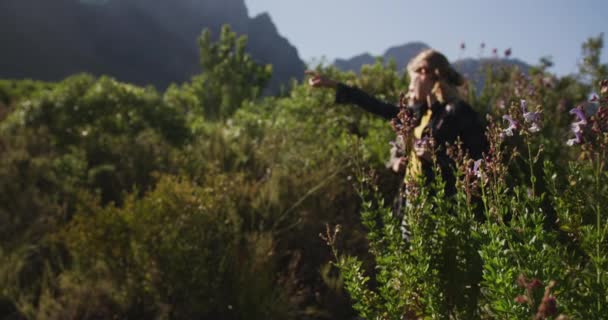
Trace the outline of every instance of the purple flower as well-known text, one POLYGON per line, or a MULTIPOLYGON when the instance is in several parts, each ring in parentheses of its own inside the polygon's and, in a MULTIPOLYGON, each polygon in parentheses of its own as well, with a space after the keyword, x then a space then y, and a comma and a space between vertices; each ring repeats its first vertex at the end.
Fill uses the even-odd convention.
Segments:
POLYGON ((535 133, 541 130, 539 126, 541 118, 541 116, 540 112, 528 112, 527 107, 527 101, 522 99, 520 103, 521 103, 521 108, 523 113, 524 121, 527 123, 531 123, 531 125, 528 129, 531 133, 535 133))
POLYGON ((509 115, 503 115, 503 119, 508 120, 509 122, 509 127, 503 130, 503 133, 507 136, 513 136, 514 132, 514 130, 518 130, 519 126, 519 124, 509 115))
POLYGON ((581 144, 583 142, 582 138, 583 139, 582 131, 578 130, 579 131, 574 131, 575 137, 576 138, 568 139, 567 142, 566 142, 568 146, 572 146, 577 144, 581 144))
POLYGON ((520 105, 523 113, 525 114, 527 111, 527 101, 523 99, 521 100, 520 101, 520 105))
POLYGON ((538 124, 538 123, 540 120, 540 112, 527 112, 523 114, 523 115, 525 122, 529 123, 538 124))
POLYGON ((534 133, 540 131, 540 127, 539 126, 541 118, 541 116, 540 112, 527 112, 523 114, 524 120, 527 123, 531 123, 531 126, 527 129, 531 132, 534 133))
POLYGON ((477 178, 482 178, 482 173, 480 169, 483 159, 479 159, 474 162, 473 173, 477 178))
POLYGON ((571 124, 571 131, 575 134, 575 138, 567 140, 567 144, 570 146, 582 143, 583 132, 582 128, 588 124, 587 119, 582 109, 578 108, 574 108, 568 113, 576 115, 579 120, 571 124))
POLYGON ((534 123, 528 128, 529 132, 534 133, 536 133, 540 131, 540 128, 537 123, 534 123))
POLYGON ((577 144, 581 144, 583 141, 583 127, 588 124, 586 116, 583 110, 577 107, 570 110, 570 114, 576 115, 579 120, 571 124, 571 131, 575 134, 575 138, 567 140, 567 145, 572 146, 577 144))
POLYGON ((571 131, 576 134, 577 133, 582 133, 582 127, 578 122, 576 123, 571 124, 571 131))
POLYGON ((578 122, 573 123, 573 125, 587 125, 587 119, 582 109, 578 108, 572 108, 569 113, 577 116, 579 120, 578 122))

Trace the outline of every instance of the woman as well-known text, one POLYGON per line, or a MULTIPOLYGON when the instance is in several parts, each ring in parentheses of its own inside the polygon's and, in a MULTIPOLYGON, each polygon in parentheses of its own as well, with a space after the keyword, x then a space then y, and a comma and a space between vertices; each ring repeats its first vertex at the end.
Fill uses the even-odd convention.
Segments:
MULTIPOLYGON (((408 141, 413 147, 405 168, 405 158, 398 159, 391 168, 396 171, 406 170, 406 178, 413 178, 423 173, 428 183, 433 180, 433 166, 432 159, 435 158, 441 170, 446 186, 446 194, 450 195, 455 193, 455 179, 453 173, 452 162, 446 152, 446 143, 453 145, 460 140, 465 151, 474 159, 480 159, 486 146, 485 130, 476 112, 460 97, 458 87, 464 84, 464 79, 450 64, 444 55, 433 49, 427 49, 418 54, 407 66, 410 82, 406 98, 409 109, 413 111, 414 120, 413 141, 408 141), (434 140, 435 149, 427 141, 434 140)), ((370 112, 389 120, 396 118, 400 110, 396 105, 380 101, 357 88, 351 87, 320 75, 312 71, 306 71, 310 75, 309 84, 315 88, 332 88, 336 90, 336 104, 355 104, 370 112)))
MULTIPOLYGON (((481 122, 477 113, 460 97, 458 87, 464 84, 464 79, 449 63, 444 55, 434 50, 425 50, 416 56, 408 65, 407 70, 411 79, 406 97, 408 109, 412 111, 414 129, 406 135, 404 143, 413 147, 407 161, 406 182, 423 174, 428 184, 434 179, 433 160, 439 165, 445 183, 445 195, 454 195, 456 181, 453 171, 453 162, 446 152, 446 143, 454 145, 460 139, 462 146, 472 159, 480 159, 486 147, 485 129, 481 122), (426 143, 432 138, 435 143, 426 143)), ((480 256, 467 258, 467 267, 462 270, 452 269, 457 263, 456 251, 448 245, 444 249, 444 263, 440 272, 448 276, 445 288, 445 297, 449 304, 466 306, 474 315, 476 306, 476 298, 479 294, 479 285, 482 265, 480 256)), ((334 88, 336 92, 336 103, 343 103, 355 104, 370 112, 387 119, 395 119, 400 111, 397 106, 377 100, 359 89, 350 87, 319 75, 310 71, 309 85, 316 88, 321 87, 334 88)), ((402 191, 393 208, 394 217, 401 217, 401 233, 405 242, 409 244, 411 235, 407 220, 403 218, 402 206, 407 203, 402 191)), ((476 213, 477 219, 483 220, 482 206, 478 203, 476 213)), ((406 161, 398 160, 393 168, 400 171, 406 161)), ((401 184, 401 190, 407 192, 405 184, 401 184)), ((407 123, 400 123, 408 127, 407 123)))

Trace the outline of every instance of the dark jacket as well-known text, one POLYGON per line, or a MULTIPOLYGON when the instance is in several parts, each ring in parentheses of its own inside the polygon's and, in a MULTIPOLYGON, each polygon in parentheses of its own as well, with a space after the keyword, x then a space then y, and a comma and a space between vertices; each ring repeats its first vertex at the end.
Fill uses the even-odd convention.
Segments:
MULTIPOLYGON (((437 146, 436 155, 446 186, 446 192, 452 195, 455 191, 455 179, 453 173, 453 162, 445 152, 446 143, 454 145, 458 138, 462 141, 463 147, 474 160, 481 158, 483 153, 487 148, 487 140, 485 136, 485 129, 479 116, 466 102, 459 100, 448 105, 437 102, 431 106, 432 115, 429 123, 423 132, 423 137, 432 136, 435 140, 437 146)), ((339 104, 355 104, 367 111, 389 120, 397 117, 399 108, 395 105, 381 101, 359 89, 342 84, 338 84, 336 91, 336 97, 335 102, 339 104)), ((422 170, 428 181, 432 181, 433 177, 432 163, 422 160, 422 170)), ((412 106, 417 123, 426 112, 428 106, 424 105, 412 106)))

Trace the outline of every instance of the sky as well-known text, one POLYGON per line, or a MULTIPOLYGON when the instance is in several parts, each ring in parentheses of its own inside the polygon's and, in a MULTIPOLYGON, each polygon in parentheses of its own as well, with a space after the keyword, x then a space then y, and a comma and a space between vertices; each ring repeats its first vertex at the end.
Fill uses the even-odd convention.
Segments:
POLYGON ((601 61, 608 64, 608 0, 513 0, 509 1, 483 0, 417 0, 245 0, 251 17, 264 12, 269 13, 281 35, 289 40, 298 50, 301 58, 308 63, 324 60, 331 62, 336 58, 347 58, 367 52, 373 55, 380 55, 390 47, 413 41, 421 41, 442 52, 452 61, 466 57, 480 57, 480 43, 487 45, 482 56, 490 56, 494 47, 502 54, 507 48, 512 48, 512 57, 536 65, 541 57, 550 56, 555 64, 551 71, 561 76, 577 72, 577 64, 581 58, 581 44, 590 37, 604 33, 604 48, 601 61), (467 47, 464 51, 459 48, 462 42, 467 47))

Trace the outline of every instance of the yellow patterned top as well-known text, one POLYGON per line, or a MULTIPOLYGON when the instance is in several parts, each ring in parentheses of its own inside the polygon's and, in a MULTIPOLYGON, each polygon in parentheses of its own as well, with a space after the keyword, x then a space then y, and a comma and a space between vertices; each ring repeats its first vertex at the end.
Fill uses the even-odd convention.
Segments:
MULTIPOLYGON (((406 179, 410 178, 414 178, 422 174, 422 164, 420 160, 416 154, 414 149, 412 148, 409 159, 405 177, 406 179)), ((421 117, 420 123, 413 131, 415 140, 421 139, 424 130, 430 121, 432 114, 431 108, 428 108, 427 112, 421 117)), ((411 143, 415 143, 415 141, 411 141, 411 143)))

